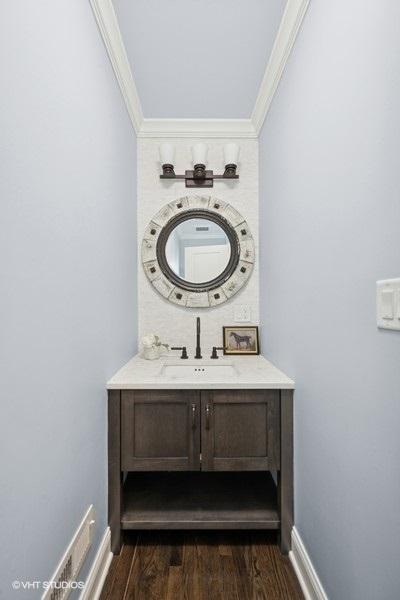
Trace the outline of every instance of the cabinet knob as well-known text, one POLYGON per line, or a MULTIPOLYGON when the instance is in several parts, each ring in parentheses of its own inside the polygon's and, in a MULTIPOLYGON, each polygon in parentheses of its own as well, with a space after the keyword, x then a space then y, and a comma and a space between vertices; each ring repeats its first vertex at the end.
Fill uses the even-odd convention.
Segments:
POLYGON ((210 406, 211 405, 207 404, 205 409, 206 417, 206 429, 209 430, 210 426, 210 406))
POLYGON ((192 428, 195 429, 196 425, 196 404, 193 403, 191 407, 192 415, 192 428))

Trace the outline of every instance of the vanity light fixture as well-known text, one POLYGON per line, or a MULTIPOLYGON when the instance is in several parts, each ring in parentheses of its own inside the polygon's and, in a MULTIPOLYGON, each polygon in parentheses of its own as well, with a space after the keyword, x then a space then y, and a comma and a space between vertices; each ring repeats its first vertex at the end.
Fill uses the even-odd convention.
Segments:
POLYGON ((175 149, 173 144, 168 143, 164 143, 160 145, 159 151, 160 153, 160 158, 163 169, 163 174, 168 177, 175 177, 174 169, 173 165, 174 163, 175 149))
POLYGON ((229 143, 224 146, 224 155, 225 169, 223 175, 214 174, 213 170, 206 170, 208 146, 204 143, 195 144, 192 148, 193 166, 193 170, 186 170, 184 174, 175 174, 174 167, 174 158, 175 150, 173 145, 169 143, 163 143, 160 147, 160 158, 163 171, 159 179, 174 179, 185 180, 185 185, 189 188, 213 187, 214 179, 239 179, 239 175, 236 174, 239 154, 239 146, 234 143, 229 143))

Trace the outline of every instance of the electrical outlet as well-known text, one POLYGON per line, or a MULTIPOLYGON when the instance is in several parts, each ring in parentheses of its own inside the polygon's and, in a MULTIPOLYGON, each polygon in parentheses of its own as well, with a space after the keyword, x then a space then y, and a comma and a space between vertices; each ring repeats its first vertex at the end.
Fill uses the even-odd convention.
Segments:
POLYGON ((239 305, 235 307, 234 312, 234 321, 237 322, 250 322, 251 320, 251 310, 249 305, 239 305))

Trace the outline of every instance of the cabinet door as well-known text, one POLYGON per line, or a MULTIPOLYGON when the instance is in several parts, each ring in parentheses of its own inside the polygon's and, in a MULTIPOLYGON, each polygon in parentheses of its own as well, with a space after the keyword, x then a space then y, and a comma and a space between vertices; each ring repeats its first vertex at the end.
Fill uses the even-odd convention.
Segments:
POLYGON ((121 469, 125 471, 133 470, 148 471, 159 471, 200 470, 200 404, 198 392, 170 390, 127 390, 122 392, 121 401, 121 469))
POLYGON ((201 401, 202 419, 202 470, 226 471, 247 470, 270 470, 279 468, 279 431, 280 427, 279 406, 279 390, 217 390, 202 393, 201 401))

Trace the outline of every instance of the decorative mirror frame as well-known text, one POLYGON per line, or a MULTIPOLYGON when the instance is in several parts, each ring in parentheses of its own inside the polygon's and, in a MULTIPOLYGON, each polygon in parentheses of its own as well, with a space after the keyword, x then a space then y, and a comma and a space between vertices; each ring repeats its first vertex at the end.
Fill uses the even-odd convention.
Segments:
POLYGON ((152 218, 145 231, 142 242, 142 264, 147 277, 157 292, 172 303, 190 308, 205 308, 218 305, 228 300, 240 290, 250 278, 255 260, 254 241, 246 221, 238 211, 227 203, 209 196, 185 196, 167 204, 152 218), (172 271, 165 258, 165 246, 169 235, 176 226, 188 218, 206 218, 218 224, 225 232, 231 244, 231 256, 227 266, 220 275, 206 284, 191 283, 183 280, 172 271))

